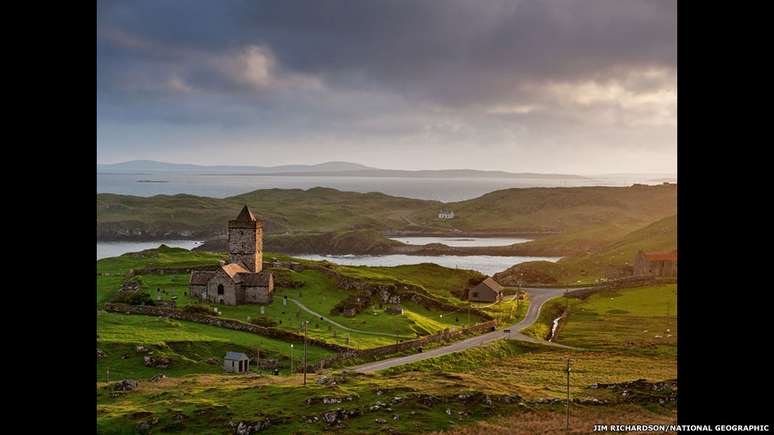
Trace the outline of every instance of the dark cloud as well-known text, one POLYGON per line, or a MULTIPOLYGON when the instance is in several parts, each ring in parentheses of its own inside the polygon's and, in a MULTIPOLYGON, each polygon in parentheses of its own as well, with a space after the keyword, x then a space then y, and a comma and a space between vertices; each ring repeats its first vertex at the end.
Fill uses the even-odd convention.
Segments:
MULTIPOLYGON (((362 1, 170 1, 149 0, 132 2, 98 2, 98 118, 115 122, 159 121, 182 125, 201 122, 245 128, 250 134, 269 130, 295 138, 342 135, 360 143, 382 142, 389 134, 396 140, 469 136, 470 141, 492 136, 491 128, 509 132, 491 140, 516 140, 523 145, 546 142, 540 132, 553 133, 558 127, 572 132, 620 128, 615 137, 629 137, 617 146, 632 144, 645 127, 661 129, 657 137, 671 137, 675 129, 672 102, 676 88, 676 3, 670 0, 587 0, 475 1, 464 0, 362 1)), ((675 148, 661 140, 652 146, 675 148)), ((596 146, 615 146, 600 138, 596 146)), ((570 136, 555 141, 572 143, 570 136)))

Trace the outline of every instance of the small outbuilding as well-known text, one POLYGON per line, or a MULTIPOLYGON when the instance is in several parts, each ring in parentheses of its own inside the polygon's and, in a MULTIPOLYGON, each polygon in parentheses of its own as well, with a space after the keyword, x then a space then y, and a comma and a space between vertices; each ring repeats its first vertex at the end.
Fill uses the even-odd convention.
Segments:
POLYGON ((502 299, 503 287, 493 279, 489 276, 479 284, 468 291, 468 300, 479 302, 497 302, 502 299))
POLYGON ((249 366, 249 358, 246 354, 239 352, 227 352, 224 361, 223 369, 226 371, 240 373, 247 373, 249 366))

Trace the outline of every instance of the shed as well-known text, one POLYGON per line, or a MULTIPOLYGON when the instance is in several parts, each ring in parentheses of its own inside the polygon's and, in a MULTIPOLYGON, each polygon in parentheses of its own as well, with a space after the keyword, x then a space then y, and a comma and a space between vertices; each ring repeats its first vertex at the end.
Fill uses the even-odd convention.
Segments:
POLYGON ((223 367, 225 371, 240 373, 247 373, 249 365, 249 358, 246 354, 239 352, 227 352, 224 359, 224 363, 223 367))
POLYGON ((491 277, 487 277, 486 279, 476 286, 470 289, 468 295, 468 300, 480 302, 498 302, 502 297, 503 287, 493 279, 491 277))

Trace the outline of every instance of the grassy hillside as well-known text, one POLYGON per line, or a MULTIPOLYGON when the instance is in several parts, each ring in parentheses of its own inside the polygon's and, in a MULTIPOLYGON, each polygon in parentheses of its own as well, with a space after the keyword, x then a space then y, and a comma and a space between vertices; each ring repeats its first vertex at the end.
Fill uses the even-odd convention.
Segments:
MULTIPOLYGON (((584 252, 564 258, 555 263, 545 262, 529 262, 516 265, 494 276, 500 282, 514 286, 518 277, 523 272, 526 282, 541 283, 562 283, 571 284, 579 282, 585 283, 594 282, 607 274, 625 270, 633 265, 634 257, 638 250, 653 251, 667 251, 677 248, 677 216, 673 215, 659 220, 613 240, 606 240, 584 252)), ((570 239, 572 235, 568 234, 565 238, 570 239)))
MULTIPOLYGON (((334 280, 318 270, 308 269, 301 273, 282 269, 274 272, 288 274, 292 281, 303 283, 301 288, 284 288, 280 285, 275 286, 274 303, 262 307, 251 304, 235 306, 217 306, 224 317, 245 321, 261 317, 277 322, 277 327, 298 333, 302 321, 309 321, 308 336, 337 344, 360 349, 384 345, 435 333, 447 328, 460 327, 484 320, 474 314, 468 315, 465 311, 467 305, 451 293, 465 287, 471 279, 479 279, 483 276, 474 271, 443 268, 432 263, 393 267, 364 267, 329 265, 333 269, 346 276, 373 283, 399 285, 404 283, 418 286, 432 298, 460 307, 457 311, 442 311, 425 307, 410 301, 402 301, 403 314, 391 314, 375 299, 368 309, 351 318, 330 312, 336 305, 350 297, 354 293, 336 287, 334 280), (301 309, 293 303, 293 299, 322 315, 353 331, 333 325, 301 309), (283 303, 286 295, 289 303, 283 303)), ((97 261, 97 309, 118 292, 130 269, 164 266, 216 265, 223 255, 191 251, 179 248, 163 247, 97 261)), ((202 303, 187 294, 190 274, 136 274, 131 278, 140 284, 140 288, 154 299, 160 296, 164 301, 175 297, 178 307, 202 303)), ((506 322, 512 322, 523 317, 527 302, 510 301, 485 310, 506 322)), ((293 257, 281 255, 265 254, 265 260, 277 259, 288 260, 293 257)), ((311 261, 299 260, 303 263, 316 263, 311 261)))
POLYGON ((109 238, 119 233, 142 237, 162 236, 166 232, 172 232, 177 235, 211 236, 225 232, 228 220, 235 217, 246 203, 264 223, 266 232, 274 233, 311 231, 316 232, 328 232, 357 229, 397 229, 406 224, 402 217, 419 209, 429 207, 437 208, 437 202, 394 197, 378 193, 364 193, 346 192, 325 188, 313 188, 308 190, 292 189, 265 189, 223 199, 211 198, 188 195, 159 195, 148 198, 113 194, 97 194, 97 226, 98 238, 109 238))
MULTIPOLYGON (((508 433, 507 426, 516 423, 529 434, 528 428, 562 427, 566 381, 564 369, 568 357, 572 362, 572 429, 586 433, 594 422, 619 416, 652 422, 675 422, 675 390, 650 383, 676 379, 676 309, 666 312, 666 303, 676 303, 675 285, 620 290, 592 295, 585 299, 559 298, 545 306, 534 333, 543 334, 555 315, 569 305, 570 313, 559 329, 556 341, 584 349, 568 350, 507 340, 366 375, 339 369, 311 375, 304 387, 301 375, 238 375, 221 373, 220 367, 205 363, 208 357, 220 358, 225 350, 248 351, 257 347, 287 368, 288 343, 251 334, 161 318, 98 312, 97 346, 109 355, 97 360, 97 430, 101 433, 171 432, 194 433, 233 433, 238 423, 272 422, 260 433, 363 433, 451 431, 458 433, 481 433, 481 428, 494 428, 491 433, 508 433), (149 346, 155 353, 174 359, 171 369, 146 369, 135 345, 149 346), (115 381, 128 377, 140 380, 137 390, 114 392, 115 381), (170 376, 154 383, 148 378, 159 372, 170 376), (106 368, 110 367, 112 383, 104 382, 106 368), (617 384, 612 388, 598 388, 596 384, 617 384)), ((439 295, 468 278, 465 272, 429 265, 418 265, 393 268, 340 268, 342 273, 379 280, 409 281, 439 295)), ((294 277, 305 281, 303 289, 278 289, 320 310, 328 308, 344 291, 328 285, 326 276, 310 269, 294 277)), ((121 274, 120 264, 136 264, 141 258, 149 262, 182 263, 199 254, 168 248, 103 260, 97 265, 104 271, 121 274)), ((405 322, 414 321, 417 327, 436 329, 453 320, 408 303, 405 322)), ((144 288, 177 291, 179 301, 185 275, 141 275, 144 288)), ((393 328, 405 321, 398 317, 366 312, 350 321, 366 321, 365 327, 393 328)), ((297 320, 293 311, 276 301, 265 311, 289 322, 297 320)), ((221 307, 224 316, 244 317, 243 307, 221 307)), ((326 350, 314 349, 309 354, 313 360, 326 356, 326 350)), ((213 261, 216 257, 195 260, 213 261)))
MULTIPOLYGON (((167 379, 157 382, 141 382, 138 390, 112 397, 108 385, 97 383, 97 423, 99 432, 130 432, 145 421, 159 432, 184 431, 192 433, 220 433, 233 431, 231 424, 271 420, 272 425, 260 433, 325 433, 333 431, 348 433, 413 433, 454 429, 499 416, 517 416, 532 422, 536 415, 562 413, 566 382, 563 370, 567 356, 573 360, 572 397, 576 400, 584 400, 586 404, 573 404, 573 415, 595 411, 607 416, 626 410, 623 415, 660 416, 660 420, 674 421, 674 401, 659 402, 660 397, 668 397, 673 392, 655 391, 647 382, 642 389, 629 388, 629 394, 645 398, 645 403, 627 403, 626 398, 609 390, 593 388, 594 384, 619 383, 640 379, 653 382, 676 378, 675 360, 646 358, 642 356, 607 352, 570 352, 523 343, 503 341, 488 346, 413 364, 392 372, 367 375, 336 372, 324 375, 336 379, 336 385, 318 383, 320 375, 312 374, 307 385, 303 387, 301 377, 199 375, 167 379)), ((579 425, 589 422, 573 420, 573 428, 587 432, 579 425)))
POLYGON ((677 285, 666 285, 613 290, 596 293, 582 299, 571 297, 564 297, 551 301, 544 306, 538 321, 524 332, 537 338, 544 339, 549 332, 553 320, 567 309, 567 316, 562 320, 553 341, 558 343, 600 351, 614 351, 660 358, 677 359, 677 285))
MULTIPOLYGON (((97 311, 97 347, 107 355, 97 359, 97 380, 105 380, 108 368, 112 380, 123 378, 145 378, 161 373, 171 377, 197 373, 222 373, 222 359, 227 351, 245 352, 254 356, 256 349, 260 349, 262 358, 277 360, 281 365, 283 372, 288 372, 290 364, 290 348, 288 343, 280 340, 240 331, 235 331, 197 323, 173 320, 160 317, 129 315, 97 311), (147 353, 137 352, 136 347, 142 345, 152 350, 154 356, 164 357, 171 360, 171 365, 165 369, 146 367, 143 358, 147 353), (208 358, 214 358, 219 364, 207 364, 208 358)), ((313 362, 325 357, 333 355, 332 351, 309 344, 307 351, 309 360, 313 362)), ((300 354, 298 349, 294 358, 298 361, 300 354)))
POLYGON ((97 231, 99 239, 120 238, 187 237, 209 238, 225 233, 227 221, 233 218, 245 203, 264 221, 267 234, 290 233, 326 233, 356 230, 436 232, 454 231, 488 233, 565 233, 605 227, 603 234, 614 232, 625 233, 645 224, 676 213, 676 184, 658 186, 542 188, 508 189, 493 192, 471 200, 446 204, 438 202, 395 197, 377 193, 344 192, 329 188, 297 189, 266 189, 222 199, 200 197, 189 195, 160 195, 148 198, 111 194, 97 194, 97 231), (447 221, 437 220, 437 211, 443 206, 454 210, 458 218, 447 221))
MULTIPOLYGON (((528 188, 518 188, 495 191, 474 199, 448 204, 458 217, 448 222, 451 227, 465 231, 498 231, 509 232, 556 231, 563 232, 585 228, 597 227, 604 224, 615 224, 625 227, 635 227, 675 213, 677 185, 619 187, 528 188)), ((429 225, 436 220, 433 213, 426 211, 411 215, 412 220, 421 225, 429 225)))

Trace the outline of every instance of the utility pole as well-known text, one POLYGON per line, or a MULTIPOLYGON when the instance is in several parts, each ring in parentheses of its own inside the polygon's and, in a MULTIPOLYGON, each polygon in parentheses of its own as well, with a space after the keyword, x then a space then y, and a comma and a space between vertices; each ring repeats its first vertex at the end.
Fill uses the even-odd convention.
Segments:
POLYGON ((566 420, 566 432, 569 433, 569 429, 570 407, 570 374, 571 370, 570 365, 570 360, 568 356, 567 361, 566 371, 567 375, 567 397, 566 420))
POLYGON ((292 350, 294 345, 291 342, 290 347, 290 356, 291 368, 290 373, 292 376, 294 367, 293 364, 294 363, 293 358, 292 350))
POLYGON ((303 372, 304 376, 303 380, 303 384, 306 385, 307 360, 307 333, 308 325, 309 321, 307 319, 304 323, 304 360, 303 365, 304 363, 303 372))
POLYGON ((257 348, 256 355, 256 373, 258 373, 260 368, 260 348, 257 348))
POLYGON ((468 309, 468 315, 467 322, 466 326, 470 327, 470 313, 471 309, 472 301, 469 300, 468 309))
POLYGON ((109 373, 109 368, 107 368, 106 371, 107 382, 110 382, 110 376, 109 378, 110 371, 109 373))

